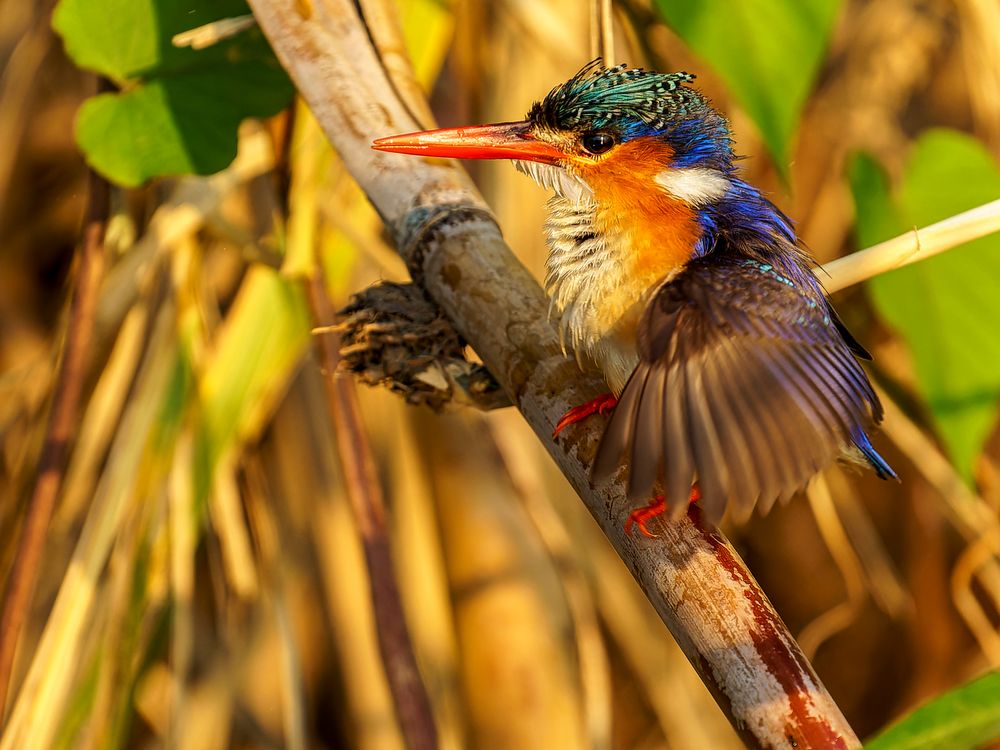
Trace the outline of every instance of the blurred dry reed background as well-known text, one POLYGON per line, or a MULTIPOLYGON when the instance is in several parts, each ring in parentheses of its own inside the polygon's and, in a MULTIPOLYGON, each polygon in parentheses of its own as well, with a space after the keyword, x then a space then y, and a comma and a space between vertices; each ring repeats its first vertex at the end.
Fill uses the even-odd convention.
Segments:
MULTIPOLYGON (((0 747, 403 748, 379 650, 358 529, 350 512, 310 335, 309 304, 295 280, 318 245, 334 305, 378 279, 405 280, 405 269, 383 235, 379 219, 330 149, 305 106, 264 122, 243 125, 238 161, 214 177, 172 179, 113 194, 106 267, 84 386, 81 416, 15 664, 0 747)), ((397 579, 422 675, 430 693, 442 748, 737 748, 740 742, 590 517, 515 411, 430 413, 380 389, 358 393, 385 498, 397 579)), ((851 288, 836 299, 845 319, 876 356, 876 378, 888 393, 886 429, 876 442, 905 480, 899 486, 834 468, 804 497, 728 532, 859 735, 865 737, 920 701, 1000 664, 1000 440, 994 435, 975 469, 976 490, 962 481, 929 432, 906 349, 875 314, 862 288, 851 288)), ((645 0, 616 2, 616 48, 620 59, 662 70, 692 70, 714 101, 731 115, 746 174, 798 220, 804 239, 821 262, 857 249, 844 163, 861 148, 899 172, 915 134, 929 124, 975 133, 1000 157, 1000 5, 976 0, 889 0, 847 2, 799 131, 787 189, 725 85, 668 30, 645 0)), ((70 129, 76 108, 93 89, 92 79, 67 61, 44 2, 2 0, 0 128, 0 575, 8 577, 28 495, 32 490, 66 318, 66 296, 85 200, 85 170, 70 129)), ((440 123, 510 121, 588 58, 591 17, 579 1, 398 0, 407 44, 440 123)), ((473 173, 500 220, 506 239, 535 273, 541 274, 545 194, 506 164, 473 164, 473 173)))

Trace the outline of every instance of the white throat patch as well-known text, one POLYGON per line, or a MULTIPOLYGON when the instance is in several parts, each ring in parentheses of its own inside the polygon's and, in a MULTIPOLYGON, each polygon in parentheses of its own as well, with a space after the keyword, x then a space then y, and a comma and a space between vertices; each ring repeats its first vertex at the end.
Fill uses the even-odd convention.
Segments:
POLYGON ((731 181, 718 170, 701 167, 691 167, 675 169, 668 168, 661 172, 653 179, 668 194, 695 207, 701 206, 719 199, 731 188, 731 181))
POLYGON ((513 163, 516 169, 532 178, 541 187, 552 190, 559 196, 575 204, 591 203, 595 200, 590 186, 581 178, 565 169, 557 166, 530 161, 514 160, 513 163))

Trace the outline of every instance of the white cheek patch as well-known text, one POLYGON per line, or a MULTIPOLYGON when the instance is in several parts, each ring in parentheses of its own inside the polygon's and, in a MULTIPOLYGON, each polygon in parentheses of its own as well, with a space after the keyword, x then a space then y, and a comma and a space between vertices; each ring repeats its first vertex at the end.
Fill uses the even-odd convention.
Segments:
POLYGON ((575 204, 590 203, 594 201, 592 189, 583 179, 565 169, 557 166, 530 161, 513 160, 516 169, 532 178, 541 187, 552 190, 559 196, 568 200, 575 204))
POLYGON ((691 168, 665 169, 654 178, 656 183, 666 192, 672 196, 693 206, 701 206, 715 201, 724 196, 731 186, 730 180, 723 174, 717 170, 701 167, 689 167, 691 168))

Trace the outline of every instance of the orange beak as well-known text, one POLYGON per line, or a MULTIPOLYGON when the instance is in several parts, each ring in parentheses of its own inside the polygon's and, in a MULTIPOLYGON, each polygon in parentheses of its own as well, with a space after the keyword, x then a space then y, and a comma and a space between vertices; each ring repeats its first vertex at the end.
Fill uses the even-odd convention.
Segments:
POLYGON ((527 121, 424 131, 381 138, 373 142, 372 148, 380 151, 434 157, 473 159, 516 159, 552 164, 565 158, 565 154, 549 144, 534 138, 531 133, 531 124, 527 121))

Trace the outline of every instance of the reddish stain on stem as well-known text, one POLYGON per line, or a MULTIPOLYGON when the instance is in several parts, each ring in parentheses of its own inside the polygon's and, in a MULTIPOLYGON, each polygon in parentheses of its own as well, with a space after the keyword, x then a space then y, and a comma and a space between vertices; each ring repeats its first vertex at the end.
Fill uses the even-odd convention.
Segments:
POLYGON ((791 720, 785 724, 784 732, 788 747, 798 749, 813 748, 848 749, 848 743, 844 736, 824 718, 826 711, 815 703, 814 697, 821 689, 819 679, 795 643, 791 640, 777 614, 744 567, 720 537, 706 532, 702 537, 710 544, 719 563, 740 586, 753 614, 755 626, 749 633, 755 648, 765 668, 778 681, 789 701, 791 720))

